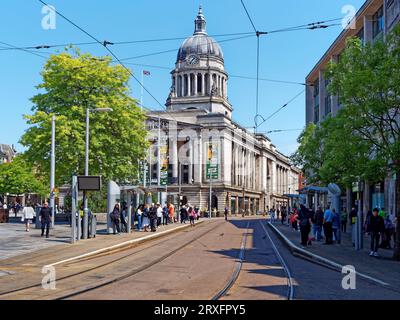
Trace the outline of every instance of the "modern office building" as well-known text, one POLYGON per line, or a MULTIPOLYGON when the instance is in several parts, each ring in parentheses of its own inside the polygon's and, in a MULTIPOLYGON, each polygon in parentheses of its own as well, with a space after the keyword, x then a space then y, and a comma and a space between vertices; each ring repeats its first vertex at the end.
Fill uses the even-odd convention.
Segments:
MULTIPOLYGON (((352 24, 341 33, 311 71, 306 78, 307 87, 306 96, 306 124, 314 123, 318 124, 323 121, 328 116, 335 116, 342 106, 337 96, 330 95, 327 89, 329 82, 324 75, 328 65, 332 61, 338 61, 342 52, 345 48, 347 38, 357 36, 365 43, 370 43, 384 38, 400 20, 400 0, 367 0, 358 12, 352 24)), ((393 177, 389 177, 381 183, 374 185, 365 184, 363 192, 363 201, 364 213, 374 207, 385 208, 387 211, 394 212, 395 204, 395 182, 393 177)), ((347 208, 354 204, 354 195, 351 194, 354 190, 347 190, 346 197, 343 197, 343 201, 347 203, 347 208), (353 200, 347 201, 351 197, 353 200)))

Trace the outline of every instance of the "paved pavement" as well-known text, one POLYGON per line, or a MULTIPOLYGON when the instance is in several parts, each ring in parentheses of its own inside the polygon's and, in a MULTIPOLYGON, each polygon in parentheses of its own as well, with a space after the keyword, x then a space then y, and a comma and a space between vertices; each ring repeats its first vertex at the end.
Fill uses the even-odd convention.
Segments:
MULTIPOLYGON (((342 235, 342 239, 341 244, 328 245, 324 245, 323 242, 313 242, 312 246, 307 246, 306 250, 312 253, 335 262, 341 265, 350 265, 354 266, 357 272, 362 273, 392 285, 395 287, 400 288, 400 262, 394 261, 391 259, 394 251, 381 249, 379 250, 380 258, 374 258, 369 256, 370 241, 369 237, 364 237, 364 249, 357 251, 353 247, 350 234, 348 233, 342 235)), ((280 222, 277 222, 273 225, 296 246, 301 247, 300 242, 300 232, 294 230, 287 225, 283 226, 280 222)))
MULTIPOLYGON (((73 255, 84 254, 92 250, 97 250, 108 246, 112 246, 122 242, 137 238, 143 237, 147 233, 134 231, 130 234, 123 233, 119 236, 107 235, 105 223, 98 223, 97 228, 97 235, 95 239, 82 240, 74 245, 71 245, 71 229, 69 224, 56 224, 56 227, 50 231, 50 239, 41 238, 41 229, 36 229, 32 224, 30 232, 25 232, 25 225, 22 223, 9 223, 7 224, 0 224, 0 261, 5 264, 10 257, 15 262, 21 260, 33 258, 38 251, 41 251, 55 257, 59 256, 63 258, 68 258, 73 255), (52 248, 57 245, 57 249, 52 248)), ((172 224, 160 227, 159 231, 163 231, 180 226, 182 224, 172 224)), ((0 269, 0 277, 2 271, 0 269)))

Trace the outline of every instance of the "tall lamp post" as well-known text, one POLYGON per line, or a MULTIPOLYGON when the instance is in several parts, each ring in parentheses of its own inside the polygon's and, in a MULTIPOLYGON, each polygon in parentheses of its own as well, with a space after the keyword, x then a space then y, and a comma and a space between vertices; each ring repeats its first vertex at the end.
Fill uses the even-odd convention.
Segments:
MULTIPOLYGON (((114 110, 110 108, 101 108, 93 109, 87 108, 86 111, 86 136, 85 157, 85 176, 89 176, 89 142, 90 136, 89 132, 90 120, 90 112, 111 112, 114 110)), ((83 239, 87 239, 88 237, 88 200, 87 198, 86 191, 84 191, 84 209, 83 230, 83 239)))

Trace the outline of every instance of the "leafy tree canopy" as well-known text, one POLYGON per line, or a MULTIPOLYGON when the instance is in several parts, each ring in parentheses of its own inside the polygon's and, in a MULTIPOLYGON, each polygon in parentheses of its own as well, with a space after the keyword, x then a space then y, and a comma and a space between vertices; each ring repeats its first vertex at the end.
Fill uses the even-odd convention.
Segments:
POLYGON ((131 75, 120 65, 113 65, 110 57, 97 58, 89 54, 82 54, 77 50, 72 53, 66 52, 52 56, 47 62, 42 73, 43 82, 37 86, 39 93, 32 98, 33 105, 32 110, 33 114, 24 116, 30 126, 21 139, 21 144, 28 148, 24 158, 36 167, 40 176, 49 178, 50 166, 51 134, 51 119, 53 114, 57 116, 56 125, 56 184, 60 185, 70 182, 72 174, 84 174, 85 151, 86 109, 113 108, 112 112, 103 113, 95 112, 90 112, 90 160, 89 167, 91 175, 101 175, 106 179, 113 179, 117 181, 132 181, 137 177, 138 161, 144 157, 147 146, 146 133, 144 126, 145 115, 138 107, 136 101, 132 98, 128 83, 131 75))

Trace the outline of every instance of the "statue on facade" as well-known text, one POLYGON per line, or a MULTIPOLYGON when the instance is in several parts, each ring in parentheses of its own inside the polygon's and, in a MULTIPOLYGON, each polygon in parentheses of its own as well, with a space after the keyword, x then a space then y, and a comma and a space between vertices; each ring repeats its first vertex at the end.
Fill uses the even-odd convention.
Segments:
POLYGON ((218 92, 217 85, 216 83, 213 83, 211 91, 211 95, 214 96, 218 96, 218 92))

